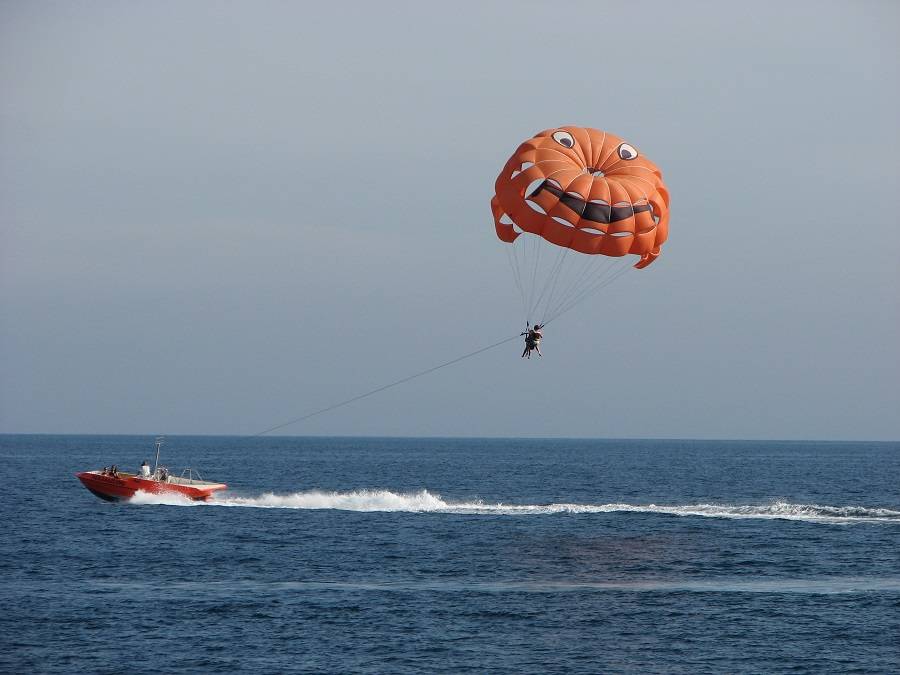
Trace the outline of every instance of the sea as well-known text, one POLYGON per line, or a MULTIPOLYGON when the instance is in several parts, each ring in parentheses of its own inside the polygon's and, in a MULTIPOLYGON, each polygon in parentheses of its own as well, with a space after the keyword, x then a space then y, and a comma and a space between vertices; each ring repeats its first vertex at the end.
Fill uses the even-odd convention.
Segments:
POLYGON ((141 494, 126 503, 103 502, 81 486, 74 472, 111 465, 134 472, 143 460, 154 461, 153 436, 2 435, 0 441, 3 528, 0 532, 0 672, 18 673, 900 673, 900 443, 654 440, 296 437, 168 437, 160 461, 178 474, 187 465, 230 487, 208 504, 141 494))

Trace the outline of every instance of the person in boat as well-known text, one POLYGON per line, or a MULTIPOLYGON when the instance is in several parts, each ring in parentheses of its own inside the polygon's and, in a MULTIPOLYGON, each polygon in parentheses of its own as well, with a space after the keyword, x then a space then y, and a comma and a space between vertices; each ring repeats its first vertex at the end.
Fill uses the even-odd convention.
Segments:
POLYGON ((539 348, 539 344, 542 337, 543 324, 536 324, 520 334, 525 337, 525 347, 522 356, 524 358, 526 357, 530 359, 531 353, 533 351, 537 351, 538 355, 542 357, 542 354, 539 348))
POLYGON ((117 465, 112 465, 110 469, 110 475, 113 477, 118 478, 118 472, 117 465))
POLYGON ((150 469, 149 465, 145 459, 140 466, 140 473, 141 477, 146 478, 150 478, 150 469))

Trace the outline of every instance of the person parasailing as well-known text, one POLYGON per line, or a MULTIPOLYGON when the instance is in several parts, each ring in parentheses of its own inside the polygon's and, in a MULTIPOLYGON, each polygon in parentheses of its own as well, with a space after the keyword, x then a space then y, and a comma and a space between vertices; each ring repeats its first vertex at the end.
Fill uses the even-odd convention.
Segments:
POLYGON ((543 336, 542 334, 543 324, 536 324, 530 328, 528 328, 529 323, 526 323, 526 331, 521 333, 520 335, 525 337, 525 346, 522 357, 530 359, 532 351, 536 351, 542 358, 542 354, 539 348, 540 342, 543 336))

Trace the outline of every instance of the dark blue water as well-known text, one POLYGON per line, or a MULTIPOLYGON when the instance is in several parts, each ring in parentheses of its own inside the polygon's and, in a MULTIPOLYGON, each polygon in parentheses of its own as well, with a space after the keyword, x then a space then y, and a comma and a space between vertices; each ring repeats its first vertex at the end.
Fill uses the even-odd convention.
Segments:
POLYGON ((1 436, 4 526, 0 539, 0 670, 19 673, 408 672, 900 673, 900 444, 658 441, 226 438, 170 437, 163 454, 170 467, 191 465, 232 487, 216 504, 197 505, 147 498, 124 504, 105 503, 84 490, 72 473, 114 463, 133 470, 153 453, 151 437, 1 436))

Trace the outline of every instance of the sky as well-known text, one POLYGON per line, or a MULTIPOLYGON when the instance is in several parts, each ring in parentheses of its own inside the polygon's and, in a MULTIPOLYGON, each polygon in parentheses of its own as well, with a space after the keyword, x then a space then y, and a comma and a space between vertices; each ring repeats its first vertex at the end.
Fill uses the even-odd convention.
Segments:
POLYGON ((518 144, 542 129, 571 124, 604 129, 628 140, 660 166, 672 196, 669 240, 654 265, 626 275, 547 327, 542 359, 523 360, 516 341, 278 432, 293 435, 485 436, 900 440, 900 124, 900 4, 893 2, 330 2, 23 2, 0 2, 0 433, 252 434, 518 334, 523 320, 521 302, 488 208, 495 178, 518 144))

